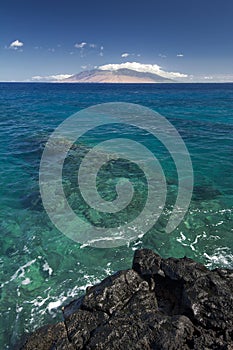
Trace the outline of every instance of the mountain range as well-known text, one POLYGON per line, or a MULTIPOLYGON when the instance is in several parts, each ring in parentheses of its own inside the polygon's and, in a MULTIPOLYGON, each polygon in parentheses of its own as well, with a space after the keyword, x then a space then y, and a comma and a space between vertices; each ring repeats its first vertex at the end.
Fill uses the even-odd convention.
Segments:
POLYGON ((138 72, 138 71, 126 68, 122 68, 115 70, 111 70, 95 69, 81 72, 61 81, 67 83, 158 83, 175 82, 175 80, 165 78, 157 74, 146 72, 138 72))

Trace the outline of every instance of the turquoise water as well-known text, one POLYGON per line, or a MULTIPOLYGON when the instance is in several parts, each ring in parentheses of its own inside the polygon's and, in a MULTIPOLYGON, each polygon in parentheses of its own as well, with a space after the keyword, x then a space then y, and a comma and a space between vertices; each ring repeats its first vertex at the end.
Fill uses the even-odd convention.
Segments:
MULTIPOLYGON (((209 267, 223 266, 228 268, 233 267, 233 125, 233 84, 213 84, 105 85, 53 84, 2 84, 0 91, 0 230, 0 349, 10 349, 24 331, 31 331, 45 323, 61 319, 60 306, 85 291, 86 286, 95 283, 114 271, 130 267, 134 249, 144 247, 152 248, 164 257, 172 256, 179 257, 188 256, 204 263, 209 267), (84 247, 70 240, 56 229, 50 221, 40 201, 38 180, 39 164, 44 145, 50 134, 61 122, 74 113, 84 108, 100 103, 117 101, 136 103, 153 109, 168 119, 176 128, 182 136, 191 155, 194 171, 194 191, 189 210, 183 221, 175 231, 168 235, 163 231, 171 212, 177 192, 177 180, 176 169, 165 149, 151 139, 140 133, 133 135, 136 139, 151 148, 157 155, 166 174, 168 189, 166 207, 159 221, 144 237, 127 246, 104 249, 84 247)), ((138 188, 132 209, 122 214, 135 216, 145 201, 146 183, 140 171, 132 165, 122 161, 106 165, 101 176, 105 181, 99 185, 108 199, 114 199, 114 183, 108 183, 107 178, 111 167, 111 174, 116 177, 124 172, 138 188)), ((64 172, 64 189, 70 204, 75 210, 79 211, 79 200, 74 196, 76 172, 79 160, 69 155, 65 163, 64 172)), ((88 209, 82 204, 82 214, 97 225, 104 221, 109 225, 114 224, 111 218, 102 216, 88 209)), ((92 135, 87 135, 77 147, 85 153, 92 145, 103 139, 103 132, 97 132, 92 135)), ((120 132, 126 135, 133 131, 121 129, 120 132)))

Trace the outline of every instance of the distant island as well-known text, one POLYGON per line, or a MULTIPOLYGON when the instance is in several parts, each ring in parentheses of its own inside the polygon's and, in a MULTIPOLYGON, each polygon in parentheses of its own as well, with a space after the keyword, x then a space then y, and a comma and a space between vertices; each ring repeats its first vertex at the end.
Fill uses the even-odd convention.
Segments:
POLYGON ((131 69, 125 68, 121 68, 116 70, 109 70, 95 69, 81 72, 77 74, 73 75, 68 78, 58 81, 65 83, 167 83, 176 82, 175 80, 166 78, 154 73, 146 72, 141 72, 131 69))
POLYGON ((64 83, 124 83, 148 83, 152 84, 157 83, 169 83, 190 82, 192 79, 185 73, 167 71, 157 64, 146 64, 138 62, 125 62, 123 63, 110 63, 98 66, 94 66, 90 65, 86 66, 82 66, 83 71, 76 74, 70 73, 60 73, 44 76, 39 75, 33 76, 30 80, 30 82, 41 82, 64 83))

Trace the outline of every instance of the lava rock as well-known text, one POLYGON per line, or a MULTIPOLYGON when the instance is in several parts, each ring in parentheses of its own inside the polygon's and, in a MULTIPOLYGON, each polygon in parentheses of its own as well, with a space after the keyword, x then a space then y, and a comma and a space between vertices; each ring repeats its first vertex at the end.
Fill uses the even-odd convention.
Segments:
POLYGON ((210 349, 223 350, 233 349, 233 270, 216 269, 211 271, 202 265, 188 258, 176 259, 172 258, 163 259, 151 250, 143 249, 135 252, 132 269, 121 271, 105 279, 97 285, 87 288, 85 296, 73 301, 63 309, 64 321, 52 326, 46 326, 27 336, 26 340, 19 350, 59 350, 63 349, 72 350, 107 350, 148 349, 175 350, 206 350, 210 349))

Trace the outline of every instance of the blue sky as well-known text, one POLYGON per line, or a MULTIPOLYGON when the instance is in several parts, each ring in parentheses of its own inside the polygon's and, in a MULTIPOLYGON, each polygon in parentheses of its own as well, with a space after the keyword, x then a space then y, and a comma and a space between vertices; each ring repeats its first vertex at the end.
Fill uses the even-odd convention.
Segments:
POLYGON ((34 76, 45 76, 61 74, 74 74, 84 69, 107 64, 118 64, 126 62, 138 62, 142 64, 148 64, 159 65, 165 71, 180 72, 188 75, 188 79, 225 80, 233 80, 233 0, 147 0, 141 1, 121 0, 115 1, 45 0, 2 0, 0 14, 0 81, 27 80, 34 76))

